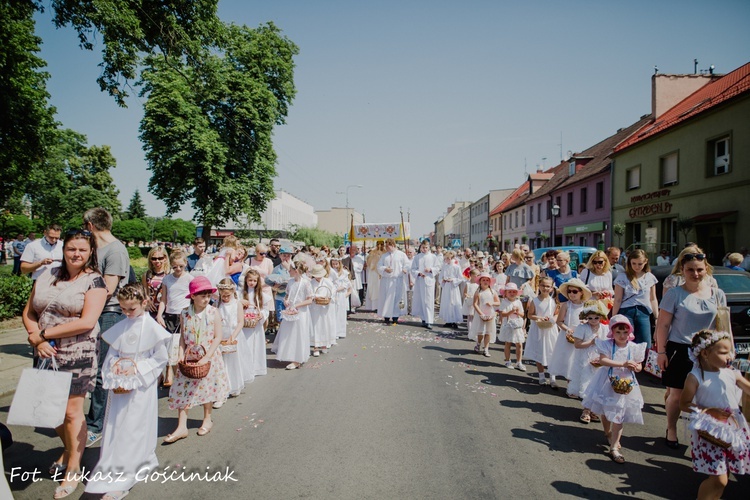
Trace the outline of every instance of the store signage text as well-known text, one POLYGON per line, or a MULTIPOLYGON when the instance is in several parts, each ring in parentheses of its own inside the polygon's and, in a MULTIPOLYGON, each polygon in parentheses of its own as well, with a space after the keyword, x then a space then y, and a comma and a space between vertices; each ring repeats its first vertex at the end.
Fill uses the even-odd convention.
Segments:
POLYGON ((661 202, 657 203, 649 204, 631 208, 629 212, 629 216, 631 219, 636 218, 648 217, 649 216, 661 214, 666 214, 670 213, 673 205, 668 202, 661 202))

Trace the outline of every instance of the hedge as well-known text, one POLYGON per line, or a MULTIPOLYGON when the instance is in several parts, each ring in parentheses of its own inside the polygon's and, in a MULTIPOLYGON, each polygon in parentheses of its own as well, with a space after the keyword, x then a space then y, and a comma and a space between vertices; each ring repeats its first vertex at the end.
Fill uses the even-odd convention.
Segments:
POLYGON ((20 316, 31 292, 33 281, 26 276, 14 276, 0 276, 0 320, 11 319, 15 317, 20 316))

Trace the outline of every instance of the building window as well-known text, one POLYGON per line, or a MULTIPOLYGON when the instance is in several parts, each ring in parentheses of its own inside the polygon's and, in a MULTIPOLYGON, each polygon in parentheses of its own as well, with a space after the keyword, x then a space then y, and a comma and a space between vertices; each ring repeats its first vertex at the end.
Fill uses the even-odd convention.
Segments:
POLYGON ((531 205, 529 207, 529 224, 532 224, 534 221, 534 207, 535 206, 531 205))
POLYGON ((549 220, 551 216, 551 207, 550 200, 547 200, 546 203, 546 219, 549 220))
POLYGON ((518 214, 519 216, 517 209, 515 212, 515 227, 518 227, 519 225, 519 219, 518 214))
POLYGON ((730 136, 724 136, 714 140, 709 141, 707 149, 708 151, 709 159, 707 171, 708 176, 714 176, 721 175, 731 172, 731 157, 730 144, 731 146, 730 136))
POLYGON ((640 188, 640 166, 637 166, 627 170, 626 175, 627 173, 627 190, 632 190, 640 188))
POLYGON ((678 182, 678 153, 677 152, 661 157, 660 162, 661 186, 664 187, 676 185, 678 182))
POLYGON ((580 212, 583 213, 587 212, 587 188, 586 187, 582 188, 581 187, 580 196, 580 212))
POLYGON ((540 203, 538 203, 537 208, 537 222, 541 222, 542 204, 540 203))
POLYGON ((526 222, 525 215, 525 208, 523 208, 521 214, 521 218, 522 224, 520 225, 525 225, 525 220, 526 222))
POLYGON ((575 160, 571 160, 569 163, 569 170, 568 174, 569 176, 573 176, 576 172, 576 164, 575 160))
POLYGON ((596 184, 595 201, 595 208, 600 209, 604 208, 604 182, 599 182, 596 184))
POLYGON ((567 192, 567 215, 573 215, 573 192, 569 192, 568 194, 567 192))

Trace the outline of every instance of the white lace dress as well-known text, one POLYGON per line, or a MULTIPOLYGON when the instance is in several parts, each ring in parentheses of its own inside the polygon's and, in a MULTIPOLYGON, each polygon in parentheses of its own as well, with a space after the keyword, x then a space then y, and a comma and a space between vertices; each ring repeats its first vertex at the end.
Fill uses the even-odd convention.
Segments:
POLYGON ((554 316, 556 305, 555 301, 550 297, 541 301, 537 296, 532 300, 535 308, 535 316, 545 317, 549 317, 553 324, 548 327, 541 327, 536 321, 532 321, 529 330, 524 353, 524 358, 532 360, 545 366, 549 364, 559 333, 554 316))
MULTIPOLYGON (((640 387, 631 371, 621 367, 614 368, 600 367, 595 372, 584 394, 582 403, 583 407, 598 415, 604 415, 610 422, 619 423, 634 423, 643 424, 642 409, 644 402, 640 387), (610 376, 633 380, 634 384, 629 394, 618 394, 613 390, 610 380, 610 376)), ((606 340, 597 340, 595 345, 598 353, 603 354, 616 361, 625 361, 629 359, 639 363, 644 361, 647 343, 636 344, 629 341, 626 347, 617 347, 612 339, 606 340)))

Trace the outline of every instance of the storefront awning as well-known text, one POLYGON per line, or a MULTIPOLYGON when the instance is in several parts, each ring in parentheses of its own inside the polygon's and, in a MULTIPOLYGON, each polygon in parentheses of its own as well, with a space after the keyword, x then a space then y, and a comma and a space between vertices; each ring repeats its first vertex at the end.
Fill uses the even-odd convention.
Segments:
MULTIPOLYGON (((695 223, 711 222, 720 221, 728 217, 732 216, 736 219, 738 211, 727 211, 725 212, 720 212, 708 214, 704 214, 693 217, 692 220, 695 223)), ((733 222, 731 221, 724 221, 727 222, 733 222)))

